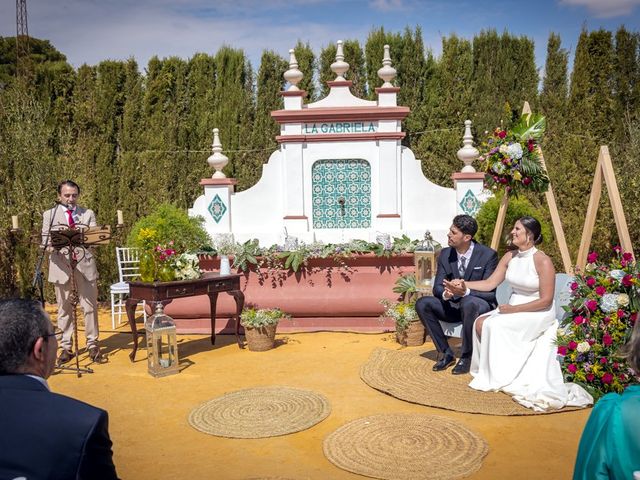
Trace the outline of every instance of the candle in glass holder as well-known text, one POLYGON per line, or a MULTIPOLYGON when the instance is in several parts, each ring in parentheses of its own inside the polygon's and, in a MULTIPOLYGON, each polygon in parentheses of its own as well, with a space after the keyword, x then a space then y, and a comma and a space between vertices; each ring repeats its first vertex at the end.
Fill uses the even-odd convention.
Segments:
POLYGON ((117 210, 117 224, 119 225, 123 225, 123 214, 122 210, 117 210))
POLYGON ((14 215, 10 218, 12 218, 12 230, 18 230, 19 228, 18 216, 16 215, 14 215))

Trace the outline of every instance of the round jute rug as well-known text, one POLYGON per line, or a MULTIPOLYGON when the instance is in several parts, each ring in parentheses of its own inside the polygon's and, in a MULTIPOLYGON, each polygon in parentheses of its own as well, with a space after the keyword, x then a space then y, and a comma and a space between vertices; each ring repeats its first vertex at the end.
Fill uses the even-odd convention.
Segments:
POLYGON ((567 407, 563 409, 546 412, 536 412, 517 403, 509 395, 499 392, 483 392, 471 389, 468 385, 472 378, 470 375, 452 375, 450 369, 438 372, 431 371, 435 362, 436 352, 427 350, 397 351, 379 348, 373 351, 367 362, 361 367, 360 374, 363 381, 373 388, 405 401, 440 408, 462 412, 495 415, 531 415, 576 410, 576 407, 567 407))
POLYGON ((307 429, 325 419, 330 414, 330 405, 322 395, 311 391, 282 386, 252 388, 228 393, 220 397, 215 398, 195 408, 190 414, 188 420, 191 426, 202 432, 217 436, 237 438, 261 438, 284 435, 307 429))
POLYGON ((384 414, 360 418, 341 427, 326 438, 323 445, 324 454, 334 464, 340 468, 358 474, 380 479, 407 480, 427 479, 432 480, 448 480, 461 478, 470 475, 479 469, 483 458, 488 454, 488 445, 483 438, 457 422, 443 417, 421 414, 384 414))

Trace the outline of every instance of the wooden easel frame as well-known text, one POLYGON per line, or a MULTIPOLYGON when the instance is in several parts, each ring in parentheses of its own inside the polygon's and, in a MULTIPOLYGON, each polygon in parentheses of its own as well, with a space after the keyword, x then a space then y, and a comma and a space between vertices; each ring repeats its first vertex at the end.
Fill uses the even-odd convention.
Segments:
POLYGON ((576 264, 576 268, 584 271, 591 241, 597 213, 602 192, 602 183, 603 177, 607 188, 608 194, 613 213, 618 235, 623 251, 633 253, 633 249, 619 191, 618 188, 609 151, 607 146, 603 145, 600 149, 592 186, 588 207, 576 264))
MULTIPOLYGON (((572 264, 564 232, 557 207, 557 205, 551 184, 549 184, 549 187, 545 194, 546 199, 553 225, 555 237, 558 243, 565 272, 568 274, 572 274, 572 264)), ((509 202, 509 198, 505 191, 500 205, 497 217, 491 244, 491 248, 497 250, 500 240, 500 236, 503 228, 509 202)), ((522 111, 522 115, 531 115, 532 113, 529 103, 525 100, 522 111)), ((546 166, 542 152, 539 146, 537 146, 542 166, 546 172, 546 166)))

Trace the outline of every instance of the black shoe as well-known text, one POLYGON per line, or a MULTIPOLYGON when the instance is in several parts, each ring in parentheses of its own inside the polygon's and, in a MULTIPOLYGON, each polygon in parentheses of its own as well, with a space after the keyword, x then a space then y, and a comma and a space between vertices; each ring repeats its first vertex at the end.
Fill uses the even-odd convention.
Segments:
POLYGON ((57 365, 59 366, 64 364, 67 363, 74 358, 74 354, 70 351, 63 348, 57 360, 57 365))
POLYGON ((456 365, 452 370, 452 374, 456 375, 465 374, 469 373, 470 369, 471 359, 469 358, 461 358, 456 365))
POLYGON ((443 357, 438 361, 435 363, 433 367, 432 366, 433 371, 439 371, 444 370, 454 363, 455 361, 455 357, 449 353, 445 353, 443 357))

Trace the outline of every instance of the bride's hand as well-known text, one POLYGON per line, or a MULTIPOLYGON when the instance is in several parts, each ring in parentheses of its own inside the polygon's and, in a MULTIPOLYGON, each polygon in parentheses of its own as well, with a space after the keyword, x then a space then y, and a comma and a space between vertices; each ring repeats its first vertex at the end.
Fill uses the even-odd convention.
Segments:
POLYGON ((498 306, 499 313, 503 314, 516 313, 516 307, 513 305, 507 304, 503 304, 498 306))

